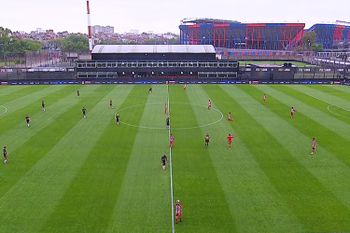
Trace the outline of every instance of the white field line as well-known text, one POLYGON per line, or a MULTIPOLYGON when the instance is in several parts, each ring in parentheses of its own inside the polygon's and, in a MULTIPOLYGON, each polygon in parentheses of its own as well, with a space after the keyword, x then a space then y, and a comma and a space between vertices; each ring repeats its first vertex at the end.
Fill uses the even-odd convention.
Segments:
MULTIPOLYGON (((175 233, 174 213, 174 194, 173 183, 173 179, 172 160, 172 149, 169 145, 169 165, 170 179, 170 183, 171 201, 171 209, 172 215, 171 213, 172 219, 172 233, 175 233)), ((170 108, 170 100, 169 89, 169 85, 167 85, 167 90, 168 98, 167 103, 168 107, 169 125, 168 134, 169 138, 169 142, 170 144, 171 127, 170 108)))
POLYGON ((0 109, 3 109, 5 111, 0 111, 0 116, 6 114, 8 112, 8 108, 2 105, 0 105, 0 109))

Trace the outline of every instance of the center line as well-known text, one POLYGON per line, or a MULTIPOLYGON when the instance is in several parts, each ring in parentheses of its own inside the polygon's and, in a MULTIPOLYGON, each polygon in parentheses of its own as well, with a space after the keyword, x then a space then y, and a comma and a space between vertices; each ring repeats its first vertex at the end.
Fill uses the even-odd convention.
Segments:
MULTIPOLYGON (((172 161, 172 149, 169 144, 169 164, 170 178, 170 182, 171 200, 172 224, 172 233, 175 233, 174 214, 174 195, 173 184, 173 180, 172 161)), ((169 86, 167 83, 167 90, 168 98, 167 103, 168 107, 169 125, 168 134, 169 132, 169 142, 167 143, 170 143, 171 127, 170 107, 170 99, 169 90, 169 86)))

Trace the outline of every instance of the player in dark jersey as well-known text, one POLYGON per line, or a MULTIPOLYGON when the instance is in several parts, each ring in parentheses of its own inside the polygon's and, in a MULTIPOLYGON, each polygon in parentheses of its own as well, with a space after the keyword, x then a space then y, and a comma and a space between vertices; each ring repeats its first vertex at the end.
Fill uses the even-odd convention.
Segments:
POLYGON ((153 90, 152 88, 153 87, 149 88, 149 94, 152 94, 153 90))
POLYGON ((263 97, 263 102, 266 103, 267 103, 267 96, 264 92, 263 97))
POLYGON ((3 160, 4 164, 7 164, 8 162, 8 158, 7 153, 8 155, 6 144, 3 148, 3 160))
POLYGON ((204 142, 205 140, 205 147, 208 147, 210 141, 210 137, 208 133, 205 135, 204 142))
POLYGON ((212 102, 209 98, 208 103, 208 110, 211 110, 212 106, 212 102))
POLYGON ((109 106, 112 110, 113 106, 113 103, 111 99, 110 98, 109 104, 109 106))
POLYGON ((317 143, 316 138, 313 138, 312 141, 311 150, 312 148, 311 155, 313 155, 317 153, 317 143))
POLYGON ((77 95, 79 98, 80 94, 80 91, 78 89, 77 91, 77 95))
POLYGON ((168 130, 170 127, 170 117, 169 114, 166 118, 166 126, 168 130))
POLYGON ((115 116, 115 121, 117 125, 120 125, 120 115, 117 113, 115 116))
POLYGON ((31 119, 28 114, 25 118, 25 120, 27 127, 30 127, 31 119))
POLYGON ((233 121, 233 117, 231 112, 229 112, 227 116, 228 121, 233 121))
POLYGON ((82 109, 83 118, 87 118, 87 110, 84 106, 82 109))
POLYGON ((167 158, 166 154, 164 154, 161 158, 161 165, 163 170, 166 170, 167 158))
POLYGON ((42 111, 45 112, 46 110, 46 105, 44 100, 43 99, 41 104, 42 108, 42 111))

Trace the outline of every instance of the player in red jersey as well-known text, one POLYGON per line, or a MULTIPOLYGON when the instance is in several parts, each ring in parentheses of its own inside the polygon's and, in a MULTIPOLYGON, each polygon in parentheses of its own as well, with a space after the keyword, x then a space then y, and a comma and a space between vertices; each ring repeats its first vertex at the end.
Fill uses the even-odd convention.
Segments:
POLYGON ((291 119, 294 119, 295 117, 296 110, 295 109, 292 105, 290 112, 291 119))
POLYGON ((234 136, 232 134, 228 134, 227 139, 229 149, 233 148, 232 147, 232 143, 234 136))
POLYGON ((210 99, 209 98, 208 105, 208 110, 211 110, 212 107, 212 103, 210 99))
POLYGON ((178 200, 177 199, 175 206, 175 211, 176 223, 177 225, 179 221, 182 222, 182 207, 183 209, 181 202, 178 200))
POLYGON ((227 116, 228 121, 233 121, 232 113, 230 111, 227 116))
POLYGON ((175 143, 175 139, 173 135, 171 133, 170 136, 170 140, 169 138, 170 148, 173 148, 175 143))
POLYGON ((312 146, 311 144, 312 149, 311 147, 312 150, 311 155, 313 155, 317 153, 317 143, 316 138, 313 138, 312 141, 312 146))

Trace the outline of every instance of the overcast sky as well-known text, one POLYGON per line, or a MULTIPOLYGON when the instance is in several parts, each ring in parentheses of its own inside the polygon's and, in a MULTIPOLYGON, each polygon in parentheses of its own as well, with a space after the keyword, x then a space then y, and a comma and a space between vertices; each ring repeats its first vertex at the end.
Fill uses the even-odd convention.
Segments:
MULTIPOLYGON (((305 22, 308 28, 316 23, 333 23, 337 20, 350 21, 350 0, 238 0, 141 0, 90 0, 92 24, 107 25, 114 26, 117 32, 127 32, 135 28, 140 31, 167 32, 179 32, 178 26, 182 18, 196 18, 203 17, 236 20, 242 22, 269 22, 273 23, 282 22, 305 22)), ((86 14, 86 0, 0 0, 0 25, 15 30, 28 32, 37 28, 52 29, 56 31, 85 32, 87 23, 86 14)))

